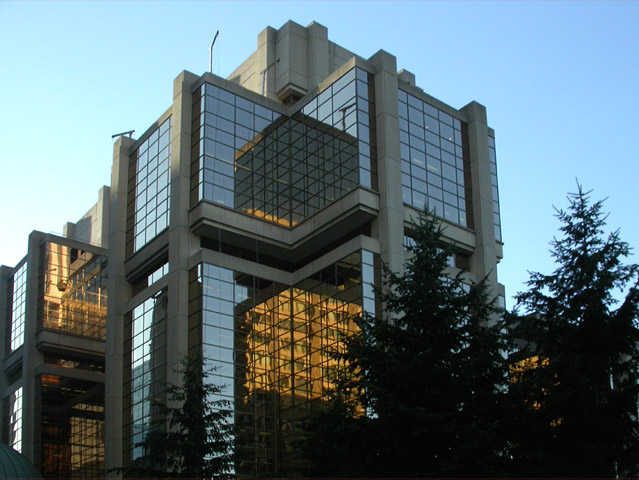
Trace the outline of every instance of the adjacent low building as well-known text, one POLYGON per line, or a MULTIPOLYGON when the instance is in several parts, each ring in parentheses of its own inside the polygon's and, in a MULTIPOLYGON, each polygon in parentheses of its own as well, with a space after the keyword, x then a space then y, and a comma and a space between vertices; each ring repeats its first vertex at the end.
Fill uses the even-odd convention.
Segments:
POLYGON ((4 392, 2 407, 2 441, 29 458, 44 477, 104 477, 104 363, 107 305, 107 249, 101 246, 101 227, 108 207, 109 187, 100 190, 100 201, 77 223, 67 223, 64 236, 34 231, 29 237, 27 255, 14 268, 0 267, 0 323, 6 327, 0 330, 0 344, 4 348, 0 363, 3 373, 0 377, 0 391, 4 392))

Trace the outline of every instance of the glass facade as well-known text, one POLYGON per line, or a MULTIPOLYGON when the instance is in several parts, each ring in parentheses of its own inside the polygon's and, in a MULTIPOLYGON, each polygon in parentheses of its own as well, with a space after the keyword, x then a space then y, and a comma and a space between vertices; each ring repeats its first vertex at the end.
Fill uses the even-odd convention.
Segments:
POLYGON ((135 445, 143 441, 152 424, 158 419, 159 412, 156 407, 164 401, 164 384, 166 377, 165 346, 167 291, 163 290, 153 297, 145 301, 130 312, 125 328, 125 352, 128 352, 128 358, 124 366, 125 404, 125 447, 125 454, 132 460, 143 455, 143 447, 135 445))
MULTIPOLYGON (((303 107, 302 112, 305 118, 311 118, 320 122, 319 129, 323 132, 328 126, 332 134, 340 135, 344 132, 353 138, 357 138, 356 150, 358 157, 357 169, 359 174, 359 185, 369 188, 377 189, 376 166, 375 107, 374 80, 372 75, 361 69, 355 68, 344 75, 303 107)), ((344 154, 335 158, 335 153, 325 147, 323 152, 320 146, 318 151, 322 160, 338 164, 344 160, 344 154)), ((313 142, 309 141, 307 151, 312 155, 314 148, 313 142)), ((306 132, 313 138, 314 129, 310 129, 306 132)), ((325 182, 330 185, 332 178, 325 182)), ((333 143, 329 137, 328 144, 333 143)), ((332 172, 327 168, 328 174, 332 172)))
POLYGON ((23 388, 21 387, 11 393, 4 401, 3 409, 4 413, 3 429, 4 435, 4 442, 18 452, 22 452, 22 425, 23 403, 23 388))
POLYGON ((362 284, 362 302, 363 312, 372 316, 375 316, 376 312, 375 287, 375 273, 374 253, 362 249, 361 255, 362 265, 362 276, 361 280, 362 284))
POLYGON ((204 200, 220 204, 286 227, 293 226, 359 185, 369 188, 376 188, 374 104, 373 77, 360 69, 353 69, 344 75, 290 117, 283 115, 210 84, 205 84, 194 94, 192 159, 191 204, 204 200))
POLYGON ((265 476, 280 472, 292 463, 292 444, 301 435, 299 421, 323 402, 326 389, 331 387, 339 366, 330 353, 342 347, 341 338, 358 330, 355 319, 361 316, 363 304, 373 312, 375 307, 372 288, 374 281, 373 254, 363 251, 348 256, 295 285, 286 285, 208 264, 202 264, 192 270, 190 276, 190 348, 201 349, 217 372, 209 378, 223 389, 220 398, 232 401, 236 431, 236 461, 235 470, 238 475, 265 476))
POLYGON ((42 328, 101 340, 105 340, 106 334, 107 299, 107 257, 86 251, 51 242, 47 242, 41 246, 39 285, 40 292, 38 317, 42 328))
POLYGON ((104 384, 57 375, 41 374, 36 378, 36 409, 35 413, 36 423, 40 428, 35 440, 35 451, 39 452, 40 458, 37 464, 44 478, 89 478, 104 477, 104 384))
POLYGON ((168 262, 167 262, 150 274, 147 279, 147 282, 149 286, 153 284, 165 276, 168 272, 168 262))
POLYGON ((10 285, 11 294, 10 321, 10 328, 8 337, 9 341, 9 348, 8 352, 15 350, 23 344, 24 338, 26 311, 27 264, 26 262, 16 270, 11 278, 10 285))
POLYGON ((135 295, 141 292, 158 281, 165 276, 168 272, 168 261, 161 266, 153 270, 149 274, 144 276, 137 281, 132 284, 132 294, 135 295))
POLYGON ((399 115, 401 162, 402 166, 402 193, 404 202, 420 210, 427 209, 437 216, 450 222, 464 227, 473 228, 471 187, 467 127, 461 121, 408 93, 399 89, 399 115))
POLYGON ((128 176, 129 180, 127 214, 127 254, 130 255, 137 251, 153 239, 169 225, 170 188, 171 142, 171 117, 169 117, 147 138, 131 156, 128 176))
POLYGON ((496 240, 502 242, 499 197, 497 174, 495 139, 489 136, 488 139, 489 146, 490 164, 491 180, 493 205, 495 236, 496 240))

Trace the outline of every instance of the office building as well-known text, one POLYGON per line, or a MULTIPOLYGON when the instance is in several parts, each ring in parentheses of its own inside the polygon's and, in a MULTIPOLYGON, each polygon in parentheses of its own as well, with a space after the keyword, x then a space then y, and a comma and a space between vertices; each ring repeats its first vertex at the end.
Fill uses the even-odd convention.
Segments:
MULTIPOLYGON (((268 27, 258 35, 257 50, 226 79, 207 73, 200 76, 184 71, 174 80, 173 103, 139 138, 119 137, 115 143, 108 215, 108 280, 105 362, 107 374, 104 403, 105 468, 125 467, 142 454, 140 445, 166 396, 165 384, 179 382, 178 363, 190 352, 202 353, 216 370, 211 380, 223 389, 219 396, 232 404, 236 446, 235 473, 247 477, 276 476, 295 468, 292 446, 300 434, 300 420, 320 406, 338 368, 329 351, 340 347, 340 337, 357 329, 354 318, 364 312, 381 313, 374 294, 381 262, 398 273, 403 270, 411 224, 427 207, 445 225, 445 239, 456 246, 450 261, 451 273, 467 268, 470 281, 487 277, 494 294, 503 298, 503 287, 497 281, 497 264, 502 256, 494 132, 487 124, 486 109, 476 101, 456 110, 417 88, 415 76, 406 70, 398 71, 396 58, 382 49, 367 60, 328 40, 327 28, 314 22, 305 27, 289 21, 278 30, 268 27)), ((18 284, 20 265, 10 273, 18 284)))
POLYGON ((173 103, 138 140, 122 137, 115 145, 111 198, 109 304, 107 343, 107 371, 123 373, 107 383, 107 466, 126 465, 142 453, 138 446, 154 415, 154 405, 166 399, 161 385, 178 381, 175 367, 188 351, 202 352, 217 369, 213 379, 233 406, 237 446, 236 473, 247 476, 276 476, 292 466, 292 445, 299 434, 299 420, 320 405, 336 367, 327 351, 339 347, 339 336, 356 328, 352 318, 364 311, 377 312, 372 286, 380 261, 400 272, 405 260, 404 242, 410 223, 427 207, 445 223, 445 237, 457 246, 450 268, 467 267, 472 280, 488 277, 495 294, 504 294, 496 279, 496 265, 502 255, 493 132, 487 125, 485 108, 475 101, 457 110, 421 91, 410 72, 397 70, 396 58, 382 50, 366 60, 329 41, 326 28, 314 22, 306 28, 290 21, 278 30, 269 27, 259 34, 257 50, 226 79, 207 73, 201 76, 184 71, 174 81, 173 103))
POLYGON ((29 237, 26 256, 14 268, 0 267, 0 325, 0 343, 4 350, 0 362, 4 374, 0 376, 0 390, 3 394, 2 415, 2 441, 31 460, 44 477, 60 478, 99 477, 104 475, 104 362, 107 304, 107 250, 102 246, 106 232, 102 230, 103 220, 108 217, 109 187, 104 187, 99 193, 98 203, 77 223, 66 223, 63 236, 34 231, 29 237))

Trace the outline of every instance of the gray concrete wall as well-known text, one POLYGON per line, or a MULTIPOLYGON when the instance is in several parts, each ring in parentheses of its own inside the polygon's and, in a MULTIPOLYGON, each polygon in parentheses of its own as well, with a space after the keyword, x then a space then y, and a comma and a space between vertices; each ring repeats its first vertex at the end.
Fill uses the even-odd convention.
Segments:
POLYGON ((256 51, 233 72, 227 77, 231 81, 269 98, 282 101, 292 94, 302 97, 355 55, 344 48, 329 41, 327 28, 315 21, 304 27, 290 20, 278 30, 268 27, 259 34, 256 51))
POLYGON ((115 142, 114 149, 110 195, 108 280, 107 327, 105 366, 106 372, 105 395, 105 465, 108 476, 119 476, 109 470, 123 466, 122 455, 123 425, 123 341, 124 317, 128 310, 128 300, 131 295, 131 288, 125 276, 125 268, 127 199, 129 154, 135 142, 130 138, 122 136, 115 142))
POLYGON ((398 110, 398 90, 396 62, 395 57, 384 51, 379 51, 369 60, 375 70, 375 108, 376 120, 378 185, 380 196, 380 208, 377 221, 377 233, 380 243, 382 261, 386 263, 392 271, 399 273, 403 270, 404 257, 403 238, 403 215, 398 110))
POLYGON ((63 226, 63 236, 74 239, 94 245, 106 248, 108 244, 109 211, 110 203, 110 187, 104 185, 98 192, 98 200, 94 206, 75 223, 69 222, 63 226))

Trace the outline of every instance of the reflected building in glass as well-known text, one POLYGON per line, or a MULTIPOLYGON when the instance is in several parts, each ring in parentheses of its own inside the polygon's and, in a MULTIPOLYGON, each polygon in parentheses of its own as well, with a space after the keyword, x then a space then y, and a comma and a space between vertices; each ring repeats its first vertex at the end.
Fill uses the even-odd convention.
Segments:
POLYGON ((109 188, 105 187, 100 191, 98 203, 77 223, 68 223, 62 236, 34 231, 30 236, 26 257, 14 268, 0 267, 0 320, 3 351, 1 362, 0 389, 3 393, 2 414, 2 441, 26 455, 34 464, 45 478, 104 478, 104 413, 105 347, 107 311, 107 251, 105 247, 106 230, 101 230, 108 217, 109 188))
POLYGON ((366 60, 328 40, 327 28, 314 22, 306 28, 289 21, 278 30, 269 27, 258 35, 258 49, 226 79, 210 74, 181 73, 174 81, 173 104, 137 139, 122 137, 115 143, 109 240, 109 284, 107 339, 106 434, 107 468, 125 466, 144 453, 138 445, 158 415, 157 405, 166 400, 163 384, 178 382, 176 367, 188 352, 202 353, 217 370, 210 380, 223 388, 219 397, 231 402, 237 447, 234 472, 245 477, 275 476, 296 470, 292 446, 301 433, 302 419, 325 402, 325 393, 340 368, 329 352, 343 347, 341 339, 357 330, 355 319, 365 312, 380 313, 374 294, 382 262, 399 273, 405 261, 404 241, 410 237, 410 222, 427 209, 445 224, 445 237, 457 250, 450 263, 451 274, 464 267, 471 282, 487 276, 496 296, 503 296, 503 286, 497 282, 497 264, 502 256, 494 132, 487 124, 486 109, 475 101, 458 110, 423 92, 410 72, 397 69, 396 58, 382 50, 366 60))

